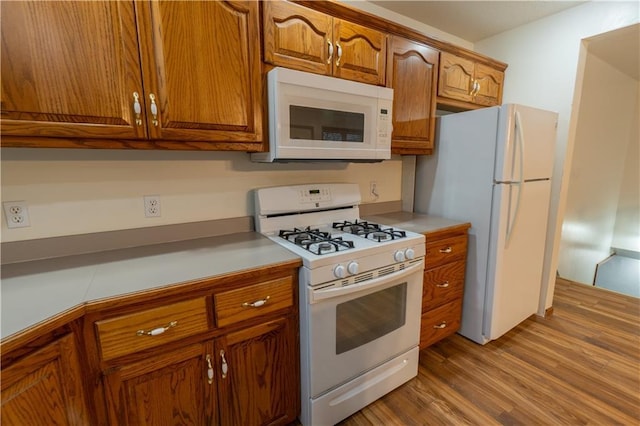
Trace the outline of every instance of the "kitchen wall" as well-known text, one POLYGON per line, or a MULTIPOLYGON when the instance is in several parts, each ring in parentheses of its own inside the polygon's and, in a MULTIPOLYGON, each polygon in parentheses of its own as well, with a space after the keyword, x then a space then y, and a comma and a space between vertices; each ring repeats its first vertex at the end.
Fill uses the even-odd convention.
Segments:
POLYGON ((640 133, 640 83, 636 82, 637 91, 636 100, 636 105, 630 132, 629 143, 625 159, 624 172, 620 189, 620 193, 613 237, 612 247, 635 252, 640 254, 640 133))
POLYGON ((248 153, 230 152, 182 152, 114 150, 24 149, 4 148, 1 153, 2 201, 24 200, 28 203, 31 225, 27 228, 8 229, 3 217, 1 233, 3 242, 201 221, 254 215, 250 190, 260 187, 321 182, 353 182, 359 184, 364 203, 396 201, 401 199, 402 160, 398 157, 380 163, 274 164, 251 163, 248 153), (161 218, 144 218, 143 195, 159 195, 161 202, 161 218), (369 196, 369 187, 371 180, 377 183, 379 199, 369 196))
POLYGON ((475 43, 475 50, 510 64, 506 71, 503 101, 522 103, 559 112, 557 144, 552 193, 543 278, 543 288, 538 313, 543 314, 546 309, 552 306, 562 222, 564 214, 573 146, 568 134, 582 39, 640 22, 638 2, 588 2, 581 5, 475 43))
MULTIPOLYGON (((631 207, 635 202, 635 232, 631 229, 629 235, 639 239, 637 208, 639 178, 637 165, 638 139, 637 133, 638 121, 638 81, 587 51, 582 84, 582 94, 577 109, 577 121, 575 138, 558 260, 558 274, 564 278, 591 285, 594 281, 596 265, 610 255, 619 206, 631 207), (636 152, 636 159, 627 161, 632 150, 636 152), (635 186, 635 197, 633 197, 633 186, 635 186), (624 183, 625 193, 621 192, 624 183)), ((628 222, 630 211, 621 212, 619 226, 633 228, 633 224, 628 222)))

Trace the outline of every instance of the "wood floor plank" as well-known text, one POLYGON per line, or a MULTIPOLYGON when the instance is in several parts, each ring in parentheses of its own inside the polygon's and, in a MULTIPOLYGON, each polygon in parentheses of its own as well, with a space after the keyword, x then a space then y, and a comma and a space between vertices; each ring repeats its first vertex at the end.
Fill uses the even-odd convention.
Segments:
POLYGON ((497 340, 482 346, 456 334, 420 352, 419 376, 341 422, 339 426, 420 425, 614 425, 640 426, 640 299, 589 286, 558 279, 554 296, 554 314, 548 318, 531 317, 497 340))

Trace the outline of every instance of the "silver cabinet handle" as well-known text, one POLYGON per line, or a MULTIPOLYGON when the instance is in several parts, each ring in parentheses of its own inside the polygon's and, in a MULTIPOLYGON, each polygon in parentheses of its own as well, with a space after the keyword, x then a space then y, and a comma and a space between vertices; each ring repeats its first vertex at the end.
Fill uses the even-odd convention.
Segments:
POLYGON ((446 281, 441 284, 437 284, 436 287, 443 288, 447 288, 449 287, 449 283, 450 282, 446 281))
POLYGON ((220 350, 220 355, 222 360, 222 364, 221 368, 222 372, 222 377, 223 379, 227 377, 228 367, 228 366, 227 362, 225 358, 225 354, 224 350, 220 350))
POLYGON ((143 336, 145 335, 150 336, 154 336, 162 334, 169 329, 177 326, 178 322, 176 321, 171 321, 171 322, 164 326, 153 329, 148 331, 142 330, 137 330, 136 335, 139 336, 143 336))
POLYGON ((473 84, 473 88, 471 92, 470 93, 471 96, 476 96, 478 93, 480 89, 480 83, 476 80, 474 80, 473 84))
POLYGON ((439 252, 442 253, 450 253, 452 252, 452 248, 450 246, 443 249, 440 249, 439 252))
POLYGON ((156 102, 156 98, 155 96, 153 93, 149 94, 150 102, 150 108, 152 117, 152 121, 153 125, 157 127, 159 123, 158 118, 158 108, 156 102))
POLYGON ((270 298, 270 296, 267 296, 266 298, 252 302, 244 302, 242 305, 242 307, 252 307, 256 308, 262 306, 267 303, 267 302, 270 298))
POLYGON ((213 382, 214 371, 212 365, 211 361, 211 357, 208 353, 206 356, 207 366, 208 366, 207 370, 208 384, 212 384, 213 382))
POLYGON ((336 41, 337 52, 336 67, 339 67, 342 54, 342 49, 341 45, 337 42, 336 41))
POLYGON ((446 328, 447 325, 445 321, 442 322, 442 323, 438 325, 434 325, 433 328, 436 329, 442 329, 446 328))
POLYGON ((133 109, 135 117, 135 122, 137 126, 141 126, 142 124, 142 120, 141 115, 142 109, 141 107, 139 93, 137 92, 133 92, 133 109))
POLYGON ((331 63, 334 51, 334 49, 333 45, 329 39, 327 39, 328 47, 328 55, 327 64, 329 64, 331 63))

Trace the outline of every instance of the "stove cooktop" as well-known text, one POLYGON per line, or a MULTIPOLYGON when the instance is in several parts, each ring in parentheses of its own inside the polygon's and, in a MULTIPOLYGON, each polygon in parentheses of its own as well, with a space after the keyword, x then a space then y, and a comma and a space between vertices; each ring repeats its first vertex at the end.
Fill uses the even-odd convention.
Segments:
POLYGON ((372 246, 364 240, 376 243, 383 243, 408 238, 405 231, 361 220, 346 220, 335 222, 329 227, 323 229, 310 227, 279 230, 278 236, 283 239, 316 255, 322 255, 355 249, 359 249, 372 246))

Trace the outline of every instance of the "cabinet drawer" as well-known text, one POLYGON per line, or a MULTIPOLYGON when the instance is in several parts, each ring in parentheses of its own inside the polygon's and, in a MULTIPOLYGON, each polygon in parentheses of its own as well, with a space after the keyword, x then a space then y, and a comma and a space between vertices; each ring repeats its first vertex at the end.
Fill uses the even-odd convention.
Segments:
POLYGON ((439 267, 430 269, 424 272, 423 292, 423 312, 427 311, 452 300, 462 297, 464 285, 465 271, 465 260, 455 261, 439 267))
POLYGON ((456 332, 460 326, 461 310, 462 304, 460 299, 449 303, 427 312, 422 315, 420 338, 420 349, 423 349, 440 340, 456 332))
POLYGON ((107 360, 170 342, 208 330, 206 299, 202 297, 117 317, 95 322, 100 347, 103 359, 107 360))
POLYGON ((426 248, 425 267, 427 269, 433 268, 454 261, 464 259, 466 258, 467 248, 467 234, 457 236, 432 242, 429 242, 429 237, 427 236, 426 248))
POLYGON ((286 277, 220 293, 214 295, 214 302, 216 322, 217 326, 221 327, 289 307, 293 305, 293 298, 292 277, 286 277))

